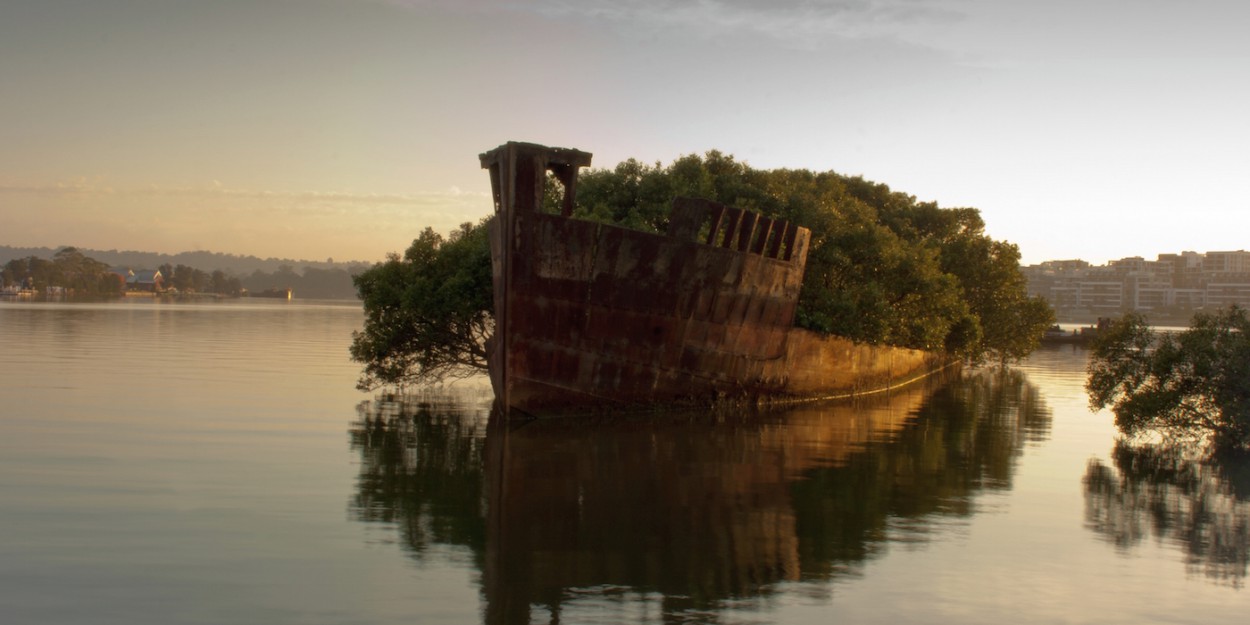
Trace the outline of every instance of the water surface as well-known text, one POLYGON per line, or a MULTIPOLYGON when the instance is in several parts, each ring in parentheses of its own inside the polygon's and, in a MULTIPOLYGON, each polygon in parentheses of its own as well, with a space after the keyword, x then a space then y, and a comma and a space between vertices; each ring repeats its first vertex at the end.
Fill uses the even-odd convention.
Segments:
POLYGON ((1094 623, 1243 622, 1250 521, 1246 469, 1240 464, 1209 464, 1118 444, 1109 414, 1089 412, 1082 388, 1085 351, 1072 347, 1044 350, 1013 371, 979 371, 882 400, 758 413, 730 412, 512 424, 490 420, 488 391, 479 384, 401 398, 360 393, 346 349, 363 316, 357 303, 247 302, 176 304, 149 301, 100 304, 0 303, 0 613, 3 623, 300 623, 633 622, 1094 623))

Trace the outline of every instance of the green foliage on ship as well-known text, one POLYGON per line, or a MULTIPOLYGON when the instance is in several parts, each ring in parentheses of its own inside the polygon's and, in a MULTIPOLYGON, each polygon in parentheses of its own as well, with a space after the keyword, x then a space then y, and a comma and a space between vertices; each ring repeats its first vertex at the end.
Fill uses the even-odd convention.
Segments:
POLYGON ((350 351, 352 359, 365 365, 357 385, 363 390, 386 386, 440 382, 447 378, 467 375, 486 370, 486 342, 493 330, 491 265, 486 220, 476 225, 466 223, 446 237, 427 227, 401 256, 391 253, 386 260, 352 278, 364 306, 366 317, 362 331, 354 332, 350 351))
POLYGON ((1171 440, 1206 440, 1223 449, 1250 449, 1250 320, 1245 309, 1232 307, 1218 311, 1196 313, 1188 330, 1176 334, 1155 332, 1140 313, 1130 313, 1115 322, 1097 338, 1092 346, 1086 386, 1093 410, 1111 406, 1117 427, 1130 436, 1155 433, 1171 440))
POLYGON ((944 209, 874 182, 830 172, 784 169, 758 170, 714 150, 704 155, 687 155, 666 166, 628 160, 611 169, 592 170, 582 175, 578 187, 578 211, 581 216, 660 232, 665 230, 672 198, 682 196, 699 197, 785 219, 812 229, 812 239, 797 320, 799 326, 860 341, 947 352, 974 360, 1011 361, 1034 350, 1054 314, 1043 300, 1026 296, 1026 281, 1019 269, 1019 252, 1015 245, 987 237, 979 211, 971 208, 944 209))
MULTIPOLYGON (((578 217, 654 232, 665 232, 673 198, 684 196, 704 198, 780 218, 812 229, 812 239, 796 323, 805 328, 868 343, 942 351, 973 361, 1013 361, 1033 351, 1055 316, 1043 299, 1028 297, 1016 245, 990 238, 978 210, 970 208, 945 209, 859 177, 791 169, 759 170, 717 151, 681 157, 667 166, 628 160, 610 169, 584 171, 578 180, 576 213, 578 217)), ((441 336, 469 338, 460 328, 435 328, 444 322, 462 328, 464 315, 441 317, 433 313, 449 304, 415 297, 380 300, 376 294, 387 277, 440 281, 440 272, 452 270, 440 255, 467 255, 460 247, 476 241, 480 281, 459 280, 455 283, 484 291, 480 293, 444 291, 439 297, 457 297, 460 303, 479 302, 489 312, 489 264, 483 224, 466 225, 444 243, 431 240, 428 231, 413 245, 429 247, 433 253, 395 257, 359 276, 356 283, 370 320, 353 347, 353 356, 366 366, 362 387, 436 381, 458 365, 438 341, 441 336), (388 324, 410 316, 431 324, 425 331, 372 330, 373 319, 388 324), (396 307, 392 310, 375 309, 378 305, 396 307)), ((553 206, 559 190, 552 183, 550 196, 553 206)))

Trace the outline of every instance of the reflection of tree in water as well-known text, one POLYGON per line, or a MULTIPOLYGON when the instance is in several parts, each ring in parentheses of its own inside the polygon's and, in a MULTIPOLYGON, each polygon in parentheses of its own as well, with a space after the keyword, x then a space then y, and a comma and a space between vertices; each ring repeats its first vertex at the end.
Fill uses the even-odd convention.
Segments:
POLYGON ((353 446, 362 454, 361 479, 353 508, 362 520, 396 522, 418 558, 432 542, 469 547, 480 570, 488 623, 576 620, 579 609, 620 611, 623 620, 712 621, 726 605, 750 606, 766 600, 784 582, 827 580, 855 570, 893 539, 915 539, 934 518, 970 515, 977 491, 1009 488, 1016 459, 1025 443, 1045 437, 1051 417, 1032 387, 1017 372, 984 371, 940 387, 899 393, 888 399, 854 404, 812 405, 768 413, 539 421, 519 426, 492 421, 486 436, 481 418, 457 416, 451 406, 430 401, 418 408, 397 411, 393 404, 367 404, 352 431, 353 446))
POLYGON ((1185 549, 1187 568, 1192 572, 1202 571, 1208 578, 1237 587, 1243 587, 1250 559, 1250 457, 1226 455, 1208 456, 1183 445, 1138 445, 1121 440, 1112 451, 1113 469, 1096 460, 1090 462, 1084 480, 1086 495, 1086 525, 1124 551, 1141 542, 1148 535, 1185 549))
POLYGON ((871 445, 849 458, 845 466, 813 470, 792 485, 804 576, 822 577, 870 556, 890 538, 890 528, 907 528, 906 537, 895 533, 894 539, 921 540, 927 527, 924 518, 936 515, 966 516, 973 512, 972 496, 983 490, 1009 490, 1015 462, 1025 443, 1042 441, 1048 433, 1052 415, 1034 386, 1015 370, 992 370, 969 376, 936 392, 920 408, 911 423, 888 442, 871 445))
POLYGON ((420 397, 387 396, 358 405, 359 420, 350 429, 351 447, 361 452, 361 472, 357 482, 357 493, 350 506, 360 521, 394 522, 402 529, 407 546, 420 558, 431 543, 470 546, 479 555, 485 536, 483 454, 487 421, 482 414, 472 415, 453 397, 432 395, 420 397))

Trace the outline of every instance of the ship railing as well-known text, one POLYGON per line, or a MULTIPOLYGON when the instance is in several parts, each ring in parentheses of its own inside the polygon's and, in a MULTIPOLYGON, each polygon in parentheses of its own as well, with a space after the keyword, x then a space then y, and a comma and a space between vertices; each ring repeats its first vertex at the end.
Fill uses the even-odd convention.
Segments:
POLYGON ((807 246, 810 239, 810 231, 784 220, 768 217, 752 211, 738 208, 699 198, 677 198, 674 202, 668 229, 668 236, 758 255, 777 260, 791 262, 797 258, 801 262, 805 260, 807 246))

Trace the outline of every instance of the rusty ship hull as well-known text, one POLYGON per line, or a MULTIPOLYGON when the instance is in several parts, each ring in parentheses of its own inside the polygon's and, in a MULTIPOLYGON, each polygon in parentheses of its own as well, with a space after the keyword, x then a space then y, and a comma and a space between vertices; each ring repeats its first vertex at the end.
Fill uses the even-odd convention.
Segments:
POLYGON ((680 405, 703 405, 727 401, 766 402, 851 396, 886 390, 920 378, 947 365, 942 355, 917 350, 865 345, 792 327, 811 234, 806 228, 697 198, 675 200, 667 234, 655 234, 571 217, 578 168, 590 165, 590 153, 513 142, 481 155, 482 166, 490 170, 496 210, 490 228, 496 331, 488 350, 491 383, 503 407, 534 416, 551 416, 680 405), (541 212, 548 171, 565 187, 559 214, 541 212))

